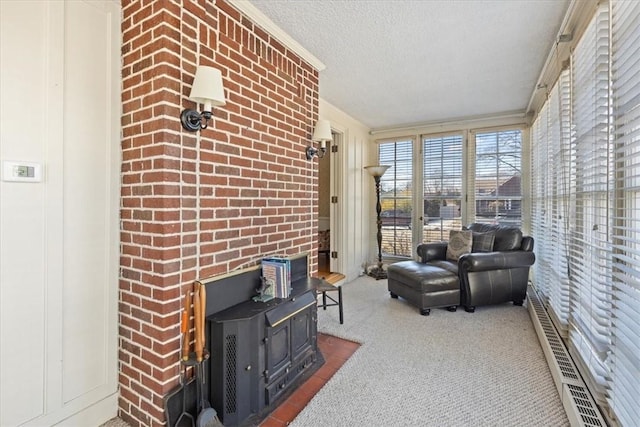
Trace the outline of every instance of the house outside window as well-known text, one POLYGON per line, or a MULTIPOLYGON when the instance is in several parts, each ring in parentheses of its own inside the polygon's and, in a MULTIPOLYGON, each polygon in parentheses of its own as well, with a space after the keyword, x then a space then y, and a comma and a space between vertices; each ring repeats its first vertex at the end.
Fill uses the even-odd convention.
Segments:
POLYGON ((411 228, 413 209, 413 139, 400 139, 379 144, 379 164, 391 166, 381 178, 381 198, 382 246, 382 254, 386 257, 407 257, 411 256, 413 245, 411 228))
POLYGON ((475 140, 475 183, 474 187, 475 211, 475 221, 477 222, 516 226, 521 227, 521 213, 522 191, 521 184, 522 134, 520 130, 508 130, 495 132, 477 133, 475 140))
POLYGON ((461 226, 461 208, 463 189, 463 138, 462 134, 441 136, 431 136, 423 138, 423 234, 423 242, 448 240, 450 230, 459 230, 461 226))

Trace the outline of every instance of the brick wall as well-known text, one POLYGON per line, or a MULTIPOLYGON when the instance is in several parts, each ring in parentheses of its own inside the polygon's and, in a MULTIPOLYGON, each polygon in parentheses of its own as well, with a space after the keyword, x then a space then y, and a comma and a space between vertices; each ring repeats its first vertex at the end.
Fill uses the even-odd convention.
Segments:
MULTIPOLYGON (((179 369, 179 320, 182 297, 194 280, 259 263, 260 257, 271 254, 294 254, 313 250, 317 220, 317 162, 308 162, 304 155, 318 112, 318 72, 222 0, 123 0, 122 177, 121 217, 120 336, 120 394, 119 415, 134 426, 164 426, 164 397, 176 386, 179 369), (182 130, 179 118, 182 108, 200 108, 187 99, 197 63, 221 69, 228 103, 214 109, 214 118, 209 128, 197 134, 182 130)), ((314 269, 317 255, 311 251, 314 269)))

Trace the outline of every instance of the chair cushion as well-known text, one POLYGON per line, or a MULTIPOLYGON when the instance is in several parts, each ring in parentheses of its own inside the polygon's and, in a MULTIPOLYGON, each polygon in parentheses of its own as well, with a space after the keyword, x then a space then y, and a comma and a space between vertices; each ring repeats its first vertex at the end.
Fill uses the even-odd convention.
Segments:
POLYGON ((472 240, 473 236, 471 231, 463 230, 450 230, 449 241, 448 241, 446 258, 450 260, 457 261, 459 257, 463 254, 471 252, 472 248, 472 240))
POLYGON ((459 280, 456 274, 434 265, 421 263, 414 261, 403 261, 388 265, 388 271, 389 281, 402 284, 421 293, 438 292, 446 290, 455 290, 459 289, 459 280))
POLYGON ((491 231, 486 232, 473 232, 472 247, 472 252, 489 252, 493 251, 494 244, 495 238, 495 232, 491 231))
POLYGON ((495 232, 493 251, 508 251, 519 250, 521 249, 523 233, 519 228, 508 226, 501 226, 490 224, 478 223, 474 223, 465 228, 474 232, 487 232, 491 231, 495 232))
POLYGON ((509 251, 518 250, 521 248, 522 240, 523 235, 521 229, 514 227, 500 227, 495 231, 494 251, 509 251))
POLYGON ((458 260, 434 260, 429 262, 430 265, 441 268, 442 269, 450 272, 457 276, 458 274, 458 260))

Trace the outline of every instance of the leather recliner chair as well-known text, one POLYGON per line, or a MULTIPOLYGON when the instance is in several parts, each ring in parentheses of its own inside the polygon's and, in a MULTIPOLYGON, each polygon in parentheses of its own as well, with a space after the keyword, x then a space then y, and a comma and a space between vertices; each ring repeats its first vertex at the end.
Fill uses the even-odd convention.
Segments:
MULTIPOLYGON (((522 231, 516 227, 502 226, 474 223, 465 228, 474 232, 474 238, 489 235, 493 238, 493 245, 488 251, 467 253, 460 256, 457 263, 457 271, 460 282, 460 295, 461 303, 467 312, 474 312, 477 306, 496 304, 507 302, 512 302, 516 305, 522 305, 527 291, 529 268, 535 263, 535 254, 533 253, 534 239, 529 236, 523 236, 522 231)), ((455 263, 446 259, 446 242, 420 244, 417 251, 421 258, 421 262, 447 268, 446 264, 455 263)), ((447 270, 454 271, 450 266, 447 270)))

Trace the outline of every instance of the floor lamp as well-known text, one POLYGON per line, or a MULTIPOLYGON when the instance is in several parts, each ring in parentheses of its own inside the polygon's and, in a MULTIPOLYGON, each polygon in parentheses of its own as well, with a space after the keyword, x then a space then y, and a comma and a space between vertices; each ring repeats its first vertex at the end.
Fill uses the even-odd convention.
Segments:
POLYGON ((382 224, 381 217, 380 188, 380 180, 383 175, 390 166, 386 165, 376 165, 374 166, 366 166, 365 168, 375 180, 377 201, 376 202, 377 224, 377 237, 378 259, 377 266, 372 269, 368 274, 378 280, 387 278, 387 274, 383 268, 381 247, 382 243, 382 237, 381 228, 382 224))

